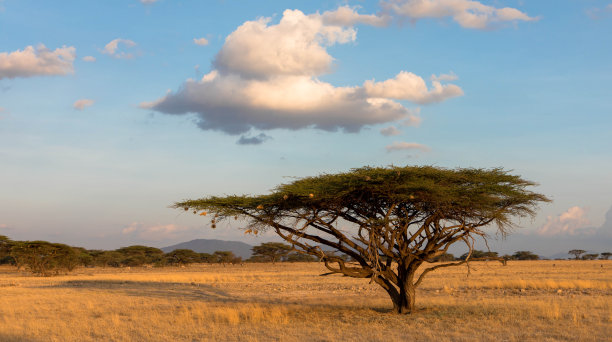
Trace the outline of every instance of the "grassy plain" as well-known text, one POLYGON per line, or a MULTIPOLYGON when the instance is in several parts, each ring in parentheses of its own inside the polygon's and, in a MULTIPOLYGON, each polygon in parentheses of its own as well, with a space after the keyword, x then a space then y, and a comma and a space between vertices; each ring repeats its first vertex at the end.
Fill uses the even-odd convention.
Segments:
POLYGON ((320 277, 326 270, 318 263, 249 264, 242 266, 196 265, 183 268, 79 269, 69 275, 46 278, 20 273, 9 267, 0 268, 0 341, 610 341, 612 334, 612 261, 510 261, 506 267, 497 262, 473 262, 469 276, 465 267, 442 269, 430 274, 417 291, 417 313, 402 316, 390 313, 391 303, 384 291, 363 279, 354 279, 335 275, 320 277))

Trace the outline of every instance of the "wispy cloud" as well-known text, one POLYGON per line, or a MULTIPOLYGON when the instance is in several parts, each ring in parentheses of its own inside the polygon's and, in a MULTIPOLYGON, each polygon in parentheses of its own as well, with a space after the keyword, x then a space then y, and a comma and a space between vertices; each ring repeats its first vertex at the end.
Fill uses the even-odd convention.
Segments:
POLYGON ((387 152, 399 151, 412 150, 419 150, 425 152, 427 152, 431 150, 428 146, 422 144, 411 142, 399 142, 399 141, 391 144, 387 146, 386 147, 387 152))
POLYGON ((76 56, 75 48, 63 46, 52 51, 41 44, 36 47, 28 46, 22 50, 17 50, 9 53, 5 52, 0 53, 0 79, 9 78, 41 76, 56 75, 66 75, 74 72, 73 66, 73 62, 76 56))
POLYGON ((130 59, 134 57, 134 54, 131 52, 123 51, 123 49, 127 50, 137 45, 134 41, 126 39, 118 38, 113 40, 106 44, 102 52, 103 53, 119 59, 130 59))
POLYGON ((193 41, 196 45, 205 46, 209 44, 209 41, 205 38, 201 37, 203 38, 194 38, 193 41))
POLYGON ((394 126, 390 126, 380 130, 380 133, 384 136, 393 136, 400 135, 402 132, 394 126))
POLYGON ((358 8, 346 6, 342 6, 333 11, 327 11, 323 13, 322 18, 324 23, 329 25, 348 26, 352 26, 356 24, 364 24, 372 26, 385 26, 389 24, 391 20, 391 17, 387 15, 367 14, 360 14, 356 12, 358 8))
POLYGON ((454 81, 459 79, 457 75, 453 72, 451 72, 447 74, 433 75, 430 78, 432 82, 450 81, 454 81))
POLYGON ((82 58, 83 61, 88 62, 95 62, 96 60, 97 59, 93 56, 86 56, 82 58))
POLYGON ((590 17, 591 19, 595 20, 604 19, 604 18, 612 16, 612 4, 609 4, 604 7, 595 7, 585 10, 586 15, 590 17))
MULTIPOLYGON (((334 59, 326 50, 330 46, 355 42, 357 32, 353 25, 358 24, 379 25, 384 21, 375 15, 360 15, 355 9, 344 6, 334 11, 306 15, 298 10, 286 10, 277 24, 271 24, 272 18, 262 18, 244 23, 228 36, 213 62, 213 69, 200 80, 188 80, 175 92, 171 92, 156 101, 142 103, 141 107, 172 115, 196 113, 198 126, 205 130, 216 130, 235 135, 247 133, 251 130, 292 129, 314 128, 329 131, 357 132, 365 126, 400 121, 415 123, 419 121, 412 111, 396 100, 407 100, 419 103, 434 103, 462 94, 461 87, 434 81, 430 90, 422 77, 402 71, 394 79, 380 82, 366 81, 363 86, 338 87, 320 80, 319 76, 332 71, 334 59)), ((244 136, 238 143, 247 141, 260 142, 251 138, 244 136)))
POLYGON ((150 225, 140 222, 133 222, 122 229, 121 234, 128 236, 132 236, 145 241, 160 241, 176 239, 194 232, 198 229, 172 224, 166 224, 150 225))
POLYGON ((237 142, 237 144, 242 145, 258 145, 272 138, 263 133, 260 134, 252 137, 242 136, 240 138, 237 142))
POLYGON ((485 5, 478 1, 470 0, 389 0, 382 1, 381 5, 388 11, 401 18, 405 18, 411 21, 415 22, 421 19, 430 18, 451 18, 462 27, 474 29, 491 29, 505 22, 530 21, 536 21, 540 18, 535 17, 531 17, 515 8, 507 7, 501 8, 485 5))
POLYGON ((80 99, 76 101, 75 101, 72 107, 78 110, 82 110, 86 107, 92 106, 93 105, 95 101, 90 99, 80 99))

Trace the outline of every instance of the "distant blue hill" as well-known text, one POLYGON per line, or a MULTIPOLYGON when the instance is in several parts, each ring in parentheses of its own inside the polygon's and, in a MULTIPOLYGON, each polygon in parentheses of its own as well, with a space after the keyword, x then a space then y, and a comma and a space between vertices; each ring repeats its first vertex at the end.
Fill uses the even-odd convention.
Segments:
POLYGON ((238 241, 228 241, 213 239, 197 239, 166 247, 160 248, 166 253, 170 252, 177 249, 189 249, 199 253, 207 253, 211 254, 217 251, 232 251, 237 256, 247 259, 252 255, 251 248, 254 246, 238 241))

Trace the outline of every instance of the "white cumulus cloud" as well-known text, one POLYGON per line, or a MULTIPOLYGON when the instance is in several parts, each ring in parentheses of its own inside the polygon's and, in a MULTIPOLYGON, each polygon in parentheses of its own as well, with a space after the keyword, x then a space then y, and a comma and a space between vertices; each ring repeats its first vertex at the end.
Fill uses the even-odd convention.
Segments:
POLYGON ((76 101, 75 101, 72 107, 78 110, 82 110, 86 107, 92 106, 93 105, 95 101, 90 99, 80 99, 76 101))
POLYGON ((575 206, 570 208, 565 212, 557 216, 548 216, 546 222, 537 230, 537 234, 546 236, 559 235, 573 235, 584 232, 584 228, 589 226, 591 222, 586 216, 586 209, 576 206, 575 206))
POLYGON ((410 72, 402 71, 395 78, 380 82, 368 81, 364 82, 364 88, 367 94, 372 97, 390 98, 401 100, 408 100, 420 104, 425 104, 439 102, 443 101, 449 98, 463 95, 462 89, 454 84, 443 85, 439 80, 432 80, 432 88, 428 89, 427 85, 423 78, 410 72))
POLYGON ((396 151, 409 150, 419 150, 425 152, 431 151, 429 150, 431 149, 427 146, 422 144, 411 142, 395 142, 385 147, 388 152, 396 151))
POLYGON ((193 41, 196 45, 205 46, 209 44, 209 41, 205 38, 194 38, 193 41))
POLYGON ((28 46, 22 50, 17 50, 9 53, 5 52, 0 53, 0 79, 6 78, 27 77, 51 75, 66 75, 74 72, 73 66, 73 62, 76 56, 75 48, 63 46, 52 51, 41 44, 36 47, 28 46))
POLYGON ((382 2, 382 6, 396 15, 415 21, 425 18, 443 18, 450 17, 461 26, 465 28, 478 29, 487 29, 503 22, 530 21, 538 20, 538 17, 531 17, 517 9, 508 7, 500 8, 482 4, 481 2, 472 0, 388 0, 382 2))
MULTIPOLYGON (((402 79, 396 84, 376 84, 370 81, 363 86, 350 86, 338 87, 321 80, 317 77, 332 70, 334 60, 327 50, 328 46, 353 42, 356 38, 355 27, 339 25, 337 20, 332 24, 327 23, 325 17, 333 18, 334 11, 307 15, 298 10, 286 10, 278 23, 274 25, 269 17, 243 23, 227 37, 223 46, 214 59, 213 69, 200 80, 188 80, 175 92, 171 92, 156 101, 141 103, 141 107, 176 115, 196 113, 198 126, 202 129, 218 130, 231 134, 244 134, 252 129, 267 130, 278 128, 299 129, 312 127, 329 131, 358 132, 363 126, 385 123, 402 120, 407 123, 416 123, 420 120, 412 111, 394 99, 410 100, 417 103, 436 102, 462 94, 460 87, 432 82, 432 89, 428 89, 422 78, 406 72, 399 73, 408 76, 414 84, 410 90, 394 89, 405 86, 402 79)), ((262 140, 250 140, 245 135, 241 142, 258 142, 262 140)), ((338 12, 348 11, 341 7, 338 12)))
POLYGON ((247 78, 265 78, 271 75, 315 75, 324 73, 330 70, 333 59, 326 50, 326 46, 351 42, 356 39, 356 30, 351 27, 343 27, 335 25, 326 25, 319 14, 307 15, 298 10, 285 10, 279 24, 270 25, 271 18, 261 18, 255 21, 248 21, 243 24, 227 37, 214 62, 215 67, 222 72, 234 73, 247 78))
POLYGON ((134 41, 126 39, 118 38, 111 41, 107 44, 105 46, 101 53, 109 55, 115 58, 124 59, 130 59, 134 57, 133 53, 121 50, 121 47, 128 49, 132 48, 137 45, 134 41))

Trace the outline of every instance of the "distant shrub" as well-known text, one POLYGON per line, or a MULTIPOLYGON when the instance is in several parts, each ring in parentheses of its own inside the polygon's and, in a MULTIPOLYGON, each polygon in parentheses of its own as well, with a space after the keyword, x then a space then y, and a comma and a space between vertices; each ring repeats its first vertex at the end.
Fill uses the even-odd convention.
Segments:
POLYGON ((16 264, 19 268, 24 267, 33 273, 48 276, 52 274, 57 274, 61 271, 72 271, 75 267, 79 265, 79 253, 73 248, 67 245, 56 243, 52 243, 44 241, 21 241, 14 244, 11 249, 11 255, 14 259, 16 264))
POLYGON ((513 259, 516 260, 539 260, 540 258, 539 256, 529 251, 517 251, 517 252, 513 254, 513 259))

